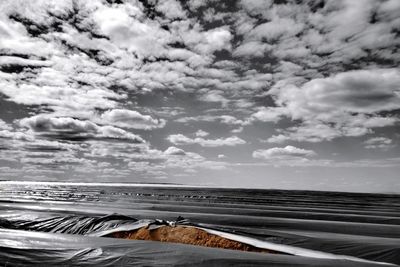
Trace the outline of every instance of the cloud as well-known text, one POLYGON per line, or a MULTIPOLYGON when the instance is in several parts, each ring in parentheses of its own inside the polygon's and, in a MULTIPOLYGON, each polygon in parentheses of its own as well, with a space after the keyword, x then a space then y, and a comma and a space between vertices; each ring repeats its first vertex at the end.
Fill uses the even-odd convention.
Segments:
MULTIPOLYGON (((274 135, 267 139, 267 142, 272 143, 282 143, 288 140, 291 140, 301 142, 321 142, 325 140, 329 141, 342 135, 342 132, 338 129, 322 123, 318 122, 306 122, 297 126, 293 126, 284 130, 280 129, 276 130, 283 133, 276 135, 274 135)), ((353 132, 357 135, 361 135, 365 134, 364 129, 358 132, 353 132)))
POLYGON ((241 133, 243 131, 244 127, 241 126, 235 129, 231 130, 232 133, 241 133))
MULTIPOLYGON (((395 110, 400 108, 400 72, 396 69, 375 69, 371 70, 359 70, 340 73, 327 78, 318 78, 305 83, 301 87, 290 84, 275 87, 270 92, 280 107, 270 108, 272 119, 286 116, 294 120, 300 120, 304 122, 297 126, 292 126, 277 136, 273 136, 270 141, 275 142, 290 140, 317 142, 343 136, 359 136, 371 133, 373 128, 391 126, 399 120, 395 117, 381 116, 380 112, 395 110)), ((262 115, 257 118, 262 121, 262 115)))
POLYGON ((331 77, 314 79, 306 83, 299 88, 292 85, 288 85, 280 89, 276 92, 277 102, 284 105, 291 112, 293 119, 302 118, 330 119, 335 116, 344 113, 362 113, 371 114, 379 112, 392 110, 400 108, 400 89, 398 85, 400 81, 400 73, 398 69, 373 69, 369 70, 362 70, 350 71, 337 74, 331 77))
POLYGON ((304 26, 303 24, 290 18, 275 18, 274 20, 258 25, 247 34, 248 38, 257 40, 264 39, 268 41, 274 41, 280 38, 286 38, 294 36, 302 31, 304 26))
POLYGON ((379 149, 386 150, 395 146, 393 143, 393 140, 385 137, 372 137, 365 141, 364 144, 366 149, 379 149))
POLYGON ((287 112, 285 108, 279 107, 261 107, 257 112, 252 114, 251 116, 251 120, 256 120, 264 122, 276 122, 280 120, 285 114, 287 112))
POLYGON ((233 52, 233 56, 240 57, 263 57, 266 52, 272 47, 268 44, 256 41, 248 41, 250 42, 243 43, 237 47, 235 49, 233 52))
MULTIPOLYGON (((260 46, 264 43, 271 45, 270 54, 280 59, 288 59, 292 61, 301 61, 305 66, 318 67, 340 68, 343 72, 343 62, 363 65, 363 61, 354 62, 358 59, 366 59, 371 55, 368 50, 373 50, 373 62, 377 58, 388 59, 392 56, 398 59, 395 49, 396 37, 393 33, 393 29, 397 27, 396 14, 399 9, 398 4, 394 4, 394 1, 382 2, 369 1, 362 3, 351 1, 333 1, 298 3, 274 4, 270 1, 261 1, 254 0, 239 2, 239 6, 246 12, 236 14, 240 23, 237 23, 237 31, 244 36, 242 44, 254 42, 260 46), (261 17, 268 22, 257 24, 255 16, 261 17), (341 65, 334 66, 337 62, 341 65)), ((255 53, 253 57, 259 57, 259 53, 255 53)), ((251 53, 246 55, 251 57, 251 53)))
POLYGON ((161 128, 165 126, 166 121, 163 119, 155 119, 148 115, 143 115, 136 111, 129 110, 123 109, 113 109, 103 113, 100 118, 100 122, 107 124, 116 126, 124 128, 137 129, 149 130, 157 128, 161 128))
POLYGON ((224 107, 226 107, 230 100, 223 96, 223 92, 218 90, 212 90, 208 91, 207 89, 207 92, 203 95, 202 95, 198 98, 202 101, 209 102, 213 102, 222 103, 220 104, 224 107))
POLYGON ((0 130, 11 130, 12 128, 11 126, 6 123, 6 122, 1 119, 0 120, 0 130))
POLYGON ((201 35, 195 35, 191 32, 183 36, 184 41, 189 45, 192 46, 195 51, 203 54, 207 54, 212 53, 216 51, 223 50, 231 50, 231 41, 232 37, 233 37, 228 28, 224 27, 213 29, 205 32, 201 35))
POLYGON ((187 154, 186 153, 184 150, 171 146, 172 147, 168 147, 164 152, 164 154, 169 155, 179 155, 183 156, 187 154))
POLYGON ((18 57, 8 56, 1 56, 0 59, 0 70, 3 72, 10 73, 23 71, 24 68, 30 68, 47 67, 51 66, 51 62, 43 60, 26 59, 18 57))
POLYGON ((196 138, 197 137, 204 137, 209 135, 209 133, 200 129, 195 133, 196 138))
MULTIPOLYGON (((19 83, 9 80, 0 80, 0 92, 1 92, 10 98, 8 99, 18 104, 31 105, 44 105, 57 111, 68 113, 90 112, 97 108, 101 109, 108 108, 113 108, 117 105, 116 101, 111 99, 118 99, 125 98, 109 90, 94 88, 89 88, 84 86, 80 88, 73 88, 77 86, 66 87, 50 84, 52 85, 47 85, 38 79, 44 78, 39 74, 35 79, 29 83, 19 83)), ((48 73, 49 75, 43 79, 52 83, 54 82, 50 79, 57 79, 57 76, 53 76, 53 74, 48 73)))
POLYGON ((270 8, 273 2, 274 1, 266 0, 242 0, 237 4, 247 12, 253 15, 260 14, 261 14, 270 8))
MULTIPOLYGON (((35 179, 87 179, 91 176, 101 179, 162 178, 177 175, 195 175, 200 169, 227 170, 228 163, 207 159, 210 157, 224 159, 208 151, 209 147, 243 145, 243 149, 254 151, 259 158, 255 164, 290 166, 335 166, 362 167, 373 165, 394 166, 399 163, 394 150, 386 151, 397 143, 387 136, 398 123, 399 97, 398 36, 400 4, 398 0, 376 1, 293 1, 241 0, 231 5, 213 0, 201 1, 139 1, 43 1, 4 0, 0 4, 0 159, 20 167, 20 179, 29 176, 35 179), (255 142, 248 142, 236 136, 210 137, 210 133, 222 132, 245 133, 249 140, 267 139, 265 143, 314 142, 330 141, 333 146, 336 138, 348 137, 368 149, 382 149, 377 157, 387 153, 393 154, 393 159, 338 162, 327 159, 316 159, 293 148, 257 149, 255 142), (191 152, 177 147, 187 144, 196 144, 191 152), (169 135, 172 128, 185 134, 169 135), (166 138, 176 146, 164 146, 166 138)), ((230 159, 248 163, 249 155, 229 149, 223 153, 230 159)), ((328 147, 312 144, 325 152, 329 154, 328 147)), ((349 148, 341 147, 344 155, 349 148)))
POLYGON ((52 137, 73 139, 88 138, 99 138, 122 139, 129 140, 138 143, 144 143, 145 141, 139 136, 118 128, 111 126, 100 126, 90 121, 84 121, 66 117, 53 117, 46 115, 38 115, 20 120, 20 124, 22 127, 26 127, 30 129, 34 132, 40 135, 44 135, 52 137))
POLYGON ((314 151, 310 150, 303 149, 292 146, 288 146, 284 147, 276 147, 268 149, 260 149, 256 150, 252 153, 253 158, 265 160, 269 164, 277 166, 299 166, 320 165, 325 165, 327 162, 323 161, 312 162, 309 158, 318 155, 314 151))
POLYGON ((58 154, 54 154, 49 157, 44 156, 40 157, 36 156, 37 157, 30 157, 28 156, 23 158, 20 162, 24 164, 46 165, 55 165, 76 164, 81 164, 94 163, 94 161, 91 161, 84 158, 79 158, 74 155, 69 154, 65 153, 56 153, 58 154))
POLYGON ((201 121, 214 122, 218 122, 229 125, 245 125, 249 124, 249 121, 240 120, 233 116, 229 115, 199 115, 201 116, 187 117, 182 117, 176 120, 177 122, 186 123, 193 121, 201 121))
POLYGON ((225 138, 213 139, 206 139, 199 137, 193 139, 181 134, 176 134, 172 135, 168 135, 167 140, 176 145, 182 145, 197 144, 203 147, 209 147, 230 146, 234 146, 244 144, 246 143, 246 141, 236 136, 229 137, 225 138))
POLYGON ((162 45, 167 43, 170 36, 169 32, 164 30, 156 24, 150 23, 145 23, 148 21, 142 21, 139 19, 143 14, 141 9, 137 6, 129 4, 118 6, 111 6, 101 5, 93 12, 93 20, 98 25, 101 32, 103 34, 110 37, 114 45, 116 45, 120 48, 128 49, 128 51, 137 53, 141 56, 147 57, 155 53, 160 53, 163 49, 162 45))
POLYGON ((165 14, 166 17, 170 19, 185 18, 186 18, 186 13, 183 9, 180 3, 174 0, 167 0, 165 1, 161 1, 156 7, 157 10, 165 14))
POLYGON ((29 141, 33 141, 34 137, 30 135, 23 132, 20 132, 12 131, 5 129, 7 130, 0 130, 0 137, 6 139, 23 140, 29 141))
POLYGON ((260 149, 253 152, 253 156, 254 158, 267 159, 286 158, 291 157, 289 158, 296 157, 309 157, 314 156, 317 154, 313 151, 294 147, 295 146, 287 146, 282 148, 280 147, 276 147, 264 150, 260 149))

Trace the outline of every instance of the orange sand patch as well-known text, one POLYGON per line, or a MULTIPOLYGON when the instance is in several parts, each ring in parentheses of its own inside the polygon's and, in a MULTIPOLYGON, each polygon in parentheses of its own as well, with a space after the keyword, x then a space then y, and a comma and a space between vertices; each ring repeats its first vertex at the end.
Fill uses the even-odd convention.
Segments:
POLYGON ((125 231, 117 232, 107 235, 109 237, 137 240, 147 240, 165 242, 179 243, 218 248, 246 251, 273 253, 279 253, 277 252, 255 247, 239 242, 227 239, 207 232, 203 230, 191 227, 178 226, 174 227, 168 226, 162 226, 156 229, 150 230, 146 228, 142 228, 132 231, 125 231))

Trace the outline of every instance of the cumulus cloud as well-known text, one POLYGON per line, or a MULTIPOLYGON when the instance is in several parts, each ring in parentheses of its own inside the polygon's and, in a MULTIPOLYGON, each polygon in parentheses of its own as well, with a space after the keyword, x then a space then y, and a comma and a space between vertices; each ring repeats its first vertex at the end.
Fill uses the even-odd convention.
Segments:
MULTIPOLYGON (((276 147, 268 149, 260 149, 256 150, 252 153, 253 158, 260 159, 264 160, 270 164, 278 166, 284 165, 295 166, 299 166, 316 165, 315 162, 311 164, 309 158, 318 155, 313 151, 295 147, 293 146, 288 146, 284 147, 276 147)), ((324 162, 318 161, 318 165, 325 164, 324 162)))
MULTIPOLYGON (((361 70, 344 72, 327 78, 320 78, 314 79, 300 86, 289 84, 275 87, 270 92, 279 104, 279 108, 270 108, 272 119, 287 116, 294 120, 302 120, 302 124, 288 128, 280 134, 269 139, 272 142, 280 142, 286 140, 291 140, 317 142, 343 136, 359 136, 371 133, 373 128, 393 125, 399 120, 395 117, 381 116, 380 112, 400 109, 400 88, 398 84, 400 80, 400 72, 396 69, 374 69, 372 70, 361 70)), ((257 119, 262 120, 263 109, 257 119)), ((257 118, 257 112, 253 117, 257 118)))
POLYGON ((278 89, 277 95, 277 102, 282 104, 290 110, 293 119, 303 118, 330 119, 330 118, 343 113, 364 113, 369 114, 396 109, 400 108, 400 89, 398 84, 400 81, 400 73, 398 69, 373 69, 369 70, 359 70, 340 73, 331 77, 314 79, 299 87, 289 85, 278 89))
POLYGON ((369 140, 364 141, 365 148, 370 149, 379 149, 386 150, 390 148, 394 147, 393 140, 385 137, 375 137, 371 138, 367 139, 369 140))
POLYGON ((171 146, 172 147, 168 147, 164 152, 164 154, 169 155, 186 155, 186 152, 184 150, 171 146))
POLYGON ((23 132, 21 132, 9 130, 5 129, 7 130, 0 130, 0 137, 6 139, 23 140, 29 141, 33 141, 34 139, 34 137, 33 136, 23 132))
POLYGON ((198 137, 204 137, 209 135, 209 133, 200 129, 197 131, 196 130, 195 136, 198 137))
MULTIPOLYGON (((112 176, 127 180, 132 176, 165 178, 174 173, 194 176, 199 169, 226 170, 226 163, 207 159, 207 147, 243 145, 267 165, 316 166, 339 166, 328 160, 309 159, 313 156, 290 147, 260 150, 250 140, 265 139, 267 143, 336 141, 340 137, 353 137, 356 143, 369 149, 381 149, 380 153, 396 153, 387 149, 397 144, 395 138, 385 136, 398 124, 399 96, 398 35, 400 6, 398 0, 376 1, 285 1, 241 0, 232 5, 212 0, 203 1, 193 0, 185 2, 173 0, 143 2, 139 1, 41 1, 4 0, 0 4, 0 159, 21 164, 21 178, 28 173, 38 179, 51 175, 70 176, 77 180, 93 172, 100 179, 112 176), (175 145, 198 144, 192 153, 173 146, 166 148, 165 138, 175 145), (249 142, 223 133, 247 134, 249 142), (170 135, 172 130, 191 135, 170 135), (220 138, 210 138, 208 132, 219 134, 220 138)), ((232 156, 228 150, 223 153, 230 159, 248 161, 248 153, 232 156)), ((368 165, 366 161, 339 165, 353 167, 368 165)), ((394 158, 384 166, 392 166, 397 162, 394 158)))
MULTIPOLYGON (((306 122, 297 126, 293 126, 286 129, 285 130, 279 129, 276 131, 283 132, 277 135, 274 135, 267 139, 267 142, 272 143, 282 143, 288 140, 292 140, 300 142, 320 142, 325 140, 329 141, 342 135, 342 133, 339 129, 331 127, 328 125, 319 123, 319 122, 314 123, 310 122, 306 122)), ((361 131, 359 132, 355 132, 359 135, 365 134, 365 132, 361 131)))
POLYGON ((194 50, 204 54, 211 53, 221 50, 231 50, 231 43, 232 35, 229 30, 225 27, 221 27, 219 28, 213 29, 203 33, 202 35, 195 36, 190 33, 183 36, 184 40, 190 45, 194 48, 194 50))
POLYGON ((187 117, 183 117, 176 119, 177 122, 186 123, 194 121, 217 122, 229 125, 245 125, 249 124, 249 121, 242 120, 230 115, 199 115, 201 116, 187 117))
POLYGON ((161 1, 159 5, 156 6, 156 9, 161 12, 165 14, 167 18, 172 19, 182 18, 186 18, 186 13, 178 2, 174 0, 168 0, 164 1, 161 1))
POLYGON ((6 122, 1 119, 0 120, 0 130, 11 130, 12 128, 11 126, 6 123, 6 122))
POLYGON ((263 43, 256 41, 250 41, 245 43, 244 43, 235 48, 233 55, 239 57, 263 57, 264 55, 271 47, 269 44, 263 43))
POLYGON ((239 1, 238 5, 244 9, 245 11, 255 15, 264 12, 270 8, 273 2, 274 1, 266 0, 242 0, 240 1, 239 1))
MULTIPOLYGON (((19 0, 1 2, 0 31, 0 92, 7 100, 20 105, 31 106, 31 116, 20 119, 17 125, 23 128, 14 129, 5 123, 1 123, 1 135, 3 139, 13 140, 14 149, 7 152, 24 157, 23 149, 52 149, 45 144, 71 145, 70 151, 83 151, 87 157, 111 158, 139 160, 161 160, 158 167, 179 166, 180 161, 188 160, 187 166, 197 166, 188 162, 195 160, 199 167, 220 166, 204 159, 200 155, 171 147, 163 152, 147 145, 137 146, 146 142, 131 130, 152 130, 165 127, 166 119, 155 118, 156 109, 144 107, 148 115, 133 109, 123 109, 128 105, 133 108, 137 104, 131 97, 136 94, 150 94, 159 89, 189 91, 214 85, 217 91, 204 94, 204 101, 227 103, 223 91, 232 81, 238 79, 234 71, 211 67, 217 51, 230 51, 233 36, 228 26, 220 26, 203 28, 196 19, 187 19, 187 12, 180 2, 174 0, 151 3, 147 6, 134 2, 117 3, 110 5, 100 1, 87 2, 81 1, 50 2, 40 1, 34 4, 19 0), (127 142, 135 145, 127 147, 117 146, 117 142, 127 142), (70 142, 79 142, 83 145, 75 148, 70 142), (165 166, 167 155, 172 156, 174 163, 170 158, 165 166), (88 147, 94 148, 91 152, 87 151, 88 147)), ((84 172, 94 169, 83 162, 70 158, 69 162, 86 166, 74 169, 84 172)), ((35 160, 25 155, 25 164, 36 164, 40 159, 35 160)), ((170 107, 162 113, 164 118, 178 115, 171 114, 170 107)), ((128 175, 129 172, 115 171, 116 175, 128 175)), ((42 158, 49 166, 57 163, 42 158)), ((151 164, 153 172, 160 171, 151 164)), ((184 108, 175 107, 181 114, 184 108)), ((57 152, 53 157, 62 158, 57 152)), ((104 166, 111 170, 116 168, 104 166)))
POLYGON ((310 150, 303 149, 292 146, 287 146, 282 148, 280 147, 276 147, 264 150, 260 149, 253 152, 253 157, 257 158, 266 159, 282 158, 293 157, 306 157, 315 156, 316 154, 314 151, 310 150))
POLYGON ((18 57, 8 56, 4 56, 0 57, 0 70, 4 72, 15 72, 20 70, 18 69, 29 68, 43 67, 47 67, 51 66, 51 62, 44 60, 26 59, 18 57))
POLYGON ((141 137, 116 127, 110 126, 100 126, 90 121, 84 121, 66 117, 52 117, 45 115, 38 115, 31 117, 22 119, 20 122, 20 126, 26 127, 38 134, 62 138, 63 137, 72 139, 87 138, 102 138, 121 139, 130 140, 137 143, 141 143, 145 142, 141 137))
POLYGON ((122 109, 114 109, 104 112, 101 116, 101 122, 107 124, 116 126, 124 128, 139 129, 150 130, 156 128, 160 128, 164 127, 166 123, 164 119, 155 119, 148 115, 143 115, 139 112, 130 110, 122 109))
POLYGON ((211 147, 228 146, 232 146, 241 145, 246 143, 246 141, 236 136, 229 137, 225 138, 213 139, 206 139, 199 137, 194 138, 190 138, 184 135, 180 134, 176 134, 172 135, 168 135, 167 140, 174 144, 178 145, 182 145, 197 144, 203 147, 211 147))
POLYGON ((110 38, 118 47, 128 49, 129 51, 136 52, 143 56, 150 55, 151 51, 162 51, 162 42, 166 43, 169 33, 162 29, 158 26, 145 23, 139 20, 143 13, 139 7, 128 4, 122 6, 112 7, 101 5, 93 14, 93 19, 99 27, 101 32, 110 38))
POLYGON ((207 91, 204 95, 202 95, 198 98, 202 101, 209 102, 214 102, 221 103, 221 104, 224 108, 229 102, 229 100, 225 97, 223 96, 223 92, 218 90, 209 90, 211 91, 207 91))
POLYGON ((287 112, 285 108, 279 107, 260 107, 258 111, 252 114, 251 118, 252 120, 256 120, 264 122, 276 122, 280 120, 286 113, 287 112))

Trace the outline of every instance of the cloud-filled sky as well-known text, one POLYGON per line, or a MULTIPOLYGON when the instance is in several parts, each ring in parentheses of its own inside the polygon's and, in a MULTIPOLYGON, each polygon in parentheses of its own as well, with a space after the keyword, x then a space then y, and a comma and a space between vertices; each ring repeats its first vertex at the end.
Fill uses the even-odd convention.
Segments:
POLYGON ((400 0, 311 0, 307 1, 261 0, 218 1, 214 0, 95 0, 91 1, 75 0, 3 0, 0 4, 0 179, 9 180, 97 182, 151 182, 193 184, 228 187, 307 189, 376 192, 400 192, 400 67, 400 0))

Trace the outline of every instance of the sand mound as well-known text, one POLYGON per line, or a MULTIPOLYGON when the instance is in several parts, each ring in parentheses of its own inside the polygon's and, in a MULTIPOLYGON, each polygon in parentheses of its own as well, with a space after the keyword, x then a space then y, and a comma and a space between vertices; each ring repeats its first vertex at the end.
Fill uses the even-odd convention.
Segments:
POLYGON ((227 239, 216 235, 210 234, 203 230, 191 227, 178 226, 174 227, 168 226, 162 226, 156 229, 150 230, 146 228, 142 228, 132 231, 123 231, 110 234, 109 237, 137 240, 148 240, 164 242, 181 243, 202 246, 237 250, 257 252, 261 252, 276 253, 276 252, 258 248, 239 242, 227 239))

